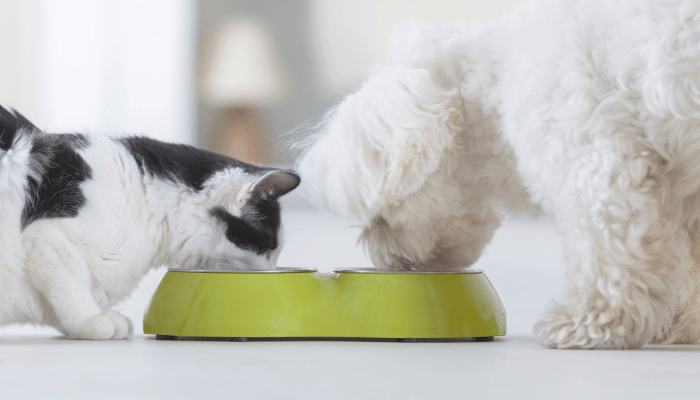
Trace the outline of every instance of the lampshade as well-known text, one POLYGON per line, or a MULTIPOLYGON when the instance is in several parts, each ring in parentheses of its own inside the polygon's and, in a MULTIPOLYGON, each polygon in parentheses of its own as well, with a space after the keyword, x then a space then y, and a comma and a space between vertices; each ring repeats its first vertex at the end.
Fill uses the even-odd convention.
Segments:
POLYGON ((269 29, 263 21, 254 17, 240 17, 222 24, 213 32, 205 46, 200 67, 200 93, 204 101, 214 106, 231 107, 266 106, 281 99, 285 95, 288 83, 281 59, 269 29))

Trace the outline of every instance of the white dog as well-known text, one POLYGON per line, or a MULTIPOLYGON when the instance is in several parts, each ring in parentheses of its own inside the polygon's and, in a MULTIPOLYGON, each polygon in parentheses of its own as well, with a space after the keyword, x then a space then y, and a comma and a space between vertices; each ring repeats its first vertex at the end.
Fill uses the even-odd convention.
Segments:
POLYGON ((694 342, 700 337, 700 250, 698 246, 700 213, 700 0, 540 0, 492 23, 469 29, 453 25, 404 23, 394 31, 386 66, 376 70, 357 92, 349 96, 327 115, 316 139, 298 164, 314 199, 334 213, 363 221, 362 241, 378 268, 446 270, 468 266, 476 261, 506 213, 542 210, 553 217, 563 235, 569 283, 563 299, 549 308, 535 328, 537 340, 546 346, 566 348, 635 348, 650 342, 694 342))

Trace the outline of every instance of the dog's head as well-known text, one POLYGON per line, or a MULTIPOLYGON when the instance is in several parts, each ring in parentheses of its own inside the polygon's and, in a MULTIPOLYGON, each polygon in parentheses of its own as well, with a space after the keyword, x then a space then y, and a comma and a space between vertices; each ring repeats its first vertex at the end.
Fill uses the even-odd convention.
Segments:
POLYGON ((494 78, 491 69, 470 69, 468 58, 480 58, 486 50, 472 42, 471 36, 459 26, 424 25, 409 22, 401 25, 394 32, 387 66, 374 72, 356 93, 350 95, 327 114, 299 165, 311 201, 337 215, 358 220, 365 227, 360 239, 376 266, 387 268, 412 269, 448 269, 468 266, 476 261, 501 221, 501 210, 519 208, 529 203, 527 194, 517 176, 513 153, 497 134, 496 109, 484 110, 481 96, 489 96, 487 87, 494 78))
POLYGON ((441 169, 447 172, 455 167, 455 159, 460 152, 459 137, 463 123, 462 102, 457 88, 442 87, 432 79, 429 72, 421 69, 387 68, 373 75, 358 92, 349 96, 329 113, 321 125, 317 139, 300 161, 299 168, 308 183, 310 198, 335 214, 367 221, 378 215, 387 213, 423 187, 428 177, 441 169))
POLYGON ((463 141, 468 124, 465 120, 465 105, 458 85, 450 85, 430 71, 418 68, 391 67, 378 71, 355 93, 349 96, 328 114, 321 127, 319 136, 300 161, 299 169, 306 183, 310 200, 338 215, 359 220, 365 227, 361 239, 376 266, 387 268, 410 269, 449 269, 474 263, 491 236, 500 219, 480 193, 492 189, 478 186, 483 172, 470 157, 470 150, 465 148, 463 141))

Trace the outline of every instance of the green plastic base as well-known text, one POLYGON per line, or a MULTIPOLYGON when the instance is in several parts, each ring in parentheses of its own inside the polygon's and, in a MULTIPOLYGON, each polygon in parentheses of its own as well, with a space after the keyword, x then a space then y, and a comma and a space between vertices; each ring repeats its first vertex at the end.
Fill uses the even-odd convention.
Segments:
POLYGON ((479 271, 452 273, 403 273, 356 271, 346 271, 333 274, 319 274, 312 270, 279 270, 272 272, 213 272, 167 271, 156 292, 144 318, 144 332, 163 338, 193 337, 212 338, 378 338, 418 339, 487 338, 506 335, 505 311, 496 292, 486 276, 479 271))

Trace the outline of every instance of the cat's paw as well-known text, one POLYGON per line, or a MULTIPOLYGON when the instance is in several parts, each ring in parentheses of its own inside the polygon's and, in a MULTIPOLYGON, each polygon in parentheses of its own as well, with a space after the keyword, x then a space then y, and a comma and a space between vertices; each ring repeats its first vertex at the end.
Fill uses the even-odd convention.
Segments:
POLYGON ((114 339, 126 339, 131 337, 133 333, 133 325, 131 321, 116 311, 109 311, 102 314, 94 316, 86 320, 78 330, 69 333, 71 337, 79 339, 101 340, 114 339))

